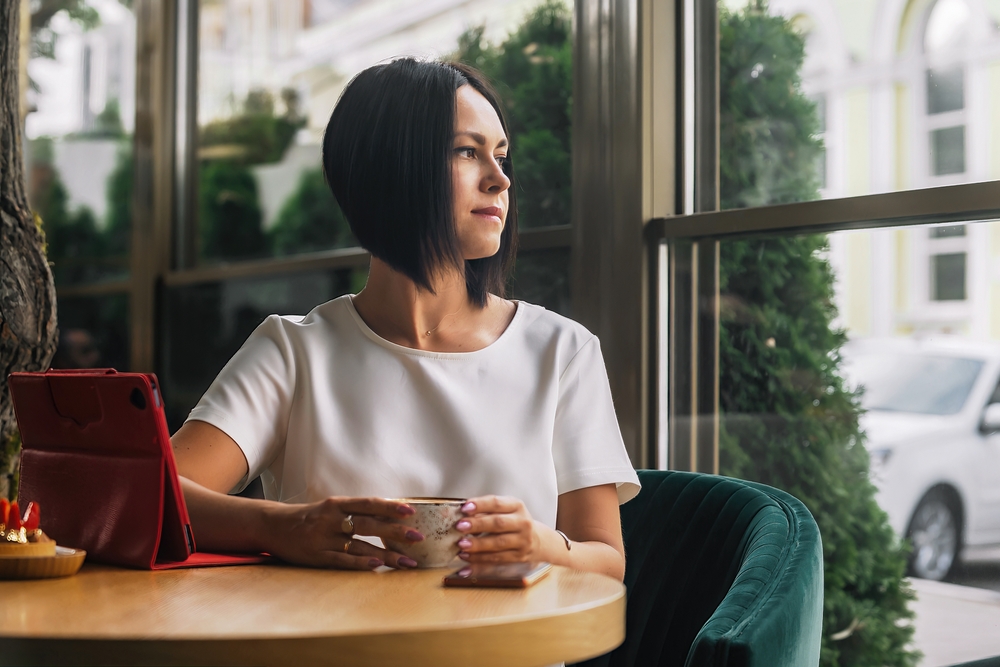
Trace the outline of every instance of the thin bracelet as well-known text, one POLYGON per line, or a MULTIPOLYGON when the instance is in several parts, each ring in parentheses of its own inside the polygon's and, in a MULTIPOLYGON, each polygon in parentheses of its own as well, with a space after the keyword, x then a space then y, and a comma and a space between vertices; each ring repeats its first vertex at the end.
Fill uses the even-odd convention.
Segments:
POLYGON ((556 529, 555 532, 560 535, 565 542, 567 551, 571 551, 571 542, 567 535, 563 531, 556 529))

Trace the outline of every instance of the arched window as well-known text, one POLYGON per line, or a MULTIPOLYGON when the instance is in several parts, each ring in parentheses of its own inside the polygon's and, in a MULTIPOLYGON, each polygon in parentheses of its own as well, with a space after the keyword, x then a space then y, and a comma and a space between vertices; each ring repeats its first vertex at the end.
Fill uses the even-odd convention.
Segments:
MULTIPOLYGON (((937 0, 928 15, 923 37, 923 48, 926 66, 926 125, 928 153, 928 174, 932 182, 939 179, 946 182, 957 178, 963 181, 967 170, 967 75, 963 52, 970 39, 971 9, 965 0, 937 0)), ((928 297, 931 302, 964 301, 968 298, 966 285, 967 273, 968 240, 965 225, 951 225, 928 229, 929 272, 928 297)))
POLYGON ((932 178, 966 173, 966 72, 962 54, 970 36, 971 11, 966 0, 937 0, 929 13, 924 33, 923 47, 926 64, 926 122, 929 153, 929 176, 932 178))

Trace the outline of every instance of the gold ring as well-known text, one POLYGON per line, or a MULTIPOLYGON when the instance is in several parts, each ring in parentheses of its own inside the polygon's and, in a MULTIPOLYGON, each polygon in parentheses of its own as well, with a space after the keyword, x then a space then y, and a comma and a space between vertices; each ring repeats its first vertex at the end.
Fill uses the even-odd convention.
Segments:
POLYGON ((355 526, 353 520, 352 515, 347 515, 342 521, 341 526, 341 530, 344 534, 349 535, 353 535, 355 530, 355 526))
POLYGON ((352 539, 348 539, 345 543, 343 549, 343 553, 348 553, 353 541, 352 539))

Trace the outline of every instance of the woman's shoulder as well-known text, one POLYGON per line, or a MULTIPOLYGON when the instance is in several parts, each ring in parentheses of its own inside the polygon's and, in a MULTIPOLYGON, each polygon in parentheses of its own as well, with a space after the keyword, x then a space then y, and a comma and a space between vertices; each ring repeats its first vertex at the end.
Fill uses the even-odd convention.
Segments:
POLYGON ((344 295, 318 305, 304 315, 290 314, 273 314, 266 316, 253 333, 251 337, 279 338, 293 340, 308 340, 312 338, 325 338, 350 321, 349 301, 350 295, 344 295))
POLYGON ((572 319, 538 305, 523 301, 517 301, 519 316, 522 320, 524 334, 529 341, 547 346, 555 345, 568 351, 573 352, 577 351, 593 341, 597 341, 597 337, 583 325, 572 319))

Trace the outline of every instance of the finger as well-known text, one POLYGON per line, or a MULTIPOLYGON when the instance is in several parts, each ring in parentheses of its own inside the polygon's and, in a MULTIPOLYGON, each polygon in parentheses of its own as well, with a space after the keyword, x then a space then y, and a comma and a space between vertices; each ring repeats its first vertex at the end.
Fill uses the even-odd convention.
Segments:
POLYGON ((374 497, 367 498, 333 498, 341 512, 352 515, 357 514, 376 516, 387 518, 396 519, 412 516, 415 512, 412 507, 401 501, 374 497))
POLYGON ((530 531, 532 526, 531 520, 519 514, 485 514, 466 517, 456 523, 456 529, 463 533, 469 534, 490 533, 509 533, 530 531))
POLYGON ((363 570, 372 570, 385 564, 383 560, 369 556, 357 556, 335 551, 325 551, 318 554, 319 563, 314 563, 319 566, 336 569, 363 570))
POLYGON ((471 536, 464 536, 458 543, 460 550, 466 553, 480 553, 513 551, 524 553, 530 544, 527 537, 518 533, 506 533, 502 534, 492 534, 475 537, 471 536))
POLYGON ((348 555, 365 559, 377 559, 381 563, 397 569, 410 569, 417 566, 417 562, 404 555, 391 550, 378 547, 362 540, 354 540, 351 545, 348 551, 348 555))
POLYGON ((471 498, 463 505, 462 510, 465 514, 470 515, 482 513, 513 513, 518 511, 523 507, 523 503, 519 499, 506 496, 489 495, 471 498))
POLYGON ((465 561, 471 563, 496 563, 525 562, 527 559, 524 553, 517 551, 504 551, 500 552, 474 553, 463 552, 459 554, 460 558, 465 561))
POLYGON ((319 567, 339 569, 366 570, 372 570, 385 564, 383 559, 373 554, 372 550, 367 548, 364 542, 352 540, 346 543, 348 550, 344 551, 344 543, 339 544, 332 548, 309 552, 298 558, 285 558, 292 562, 319 567))
POLYGON ((420 532, 413 528, 404 524, 386 521, 375 517, 357 515, 353 517, 355 535, 375 536, 400 542, 412 543, 421 541, 425 538, 420 532))

